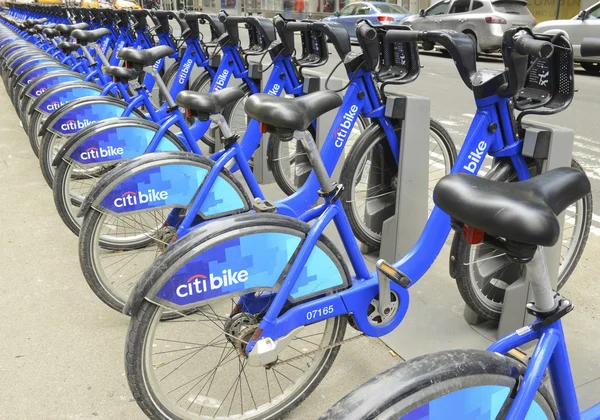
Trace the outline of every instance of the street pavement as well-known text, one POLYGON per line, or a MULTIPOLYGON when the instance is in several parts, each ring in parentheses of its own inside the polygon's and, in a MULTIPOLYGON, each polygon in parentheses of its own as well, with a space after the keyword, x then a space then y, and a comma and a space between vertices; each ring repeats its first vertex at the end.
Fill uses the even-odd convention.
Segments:
MULTIPOLYGON (((55 210, 51 191, 43 181, 38 165, 4 89, 0 84, 0 219, 2 228, 0 246, 0 345, 0 419, 141 419, 145 417, 132 399, 124 375, 123 350, 128 318, 105 307, 89 289, 81 273, 77 256, 77 239, 63 225, 55 210)), ((594 395, 600 395, 599 363, 596 358, 600 345, 596 332, 600 327, 599 307, 600 284, 597 280, 600 240, 596 234, 600 228, 595 215, 593 231, 578 268, 564 290, 564 294, 575 302, 576 311, 567 321, 567 335, 577 353, 570 358, 577 368, 575 378, 577 385, 594 395)), ((313 393, 289 418, 294 419, 314 419, 338 399, 373 375, 404 360, 393 354, 380 340, 364 338, 344 346, 329 375, 313 393)), ((413 84, 392 89, 426 96, 431 99, 431 115, 443 123, 460 147, 475 109, 472 95, 460 80, 452 61, 437 54, 421 55, 423 67, 420 78, 413 84)), ((600 104, 596 97, 600 92, 600 78, 578 72, 575 81, 578 92, 572 106, 565 112, 556 116, 533 119, 572 128, 576 131, 575 155, 591 178, 595 194, 600 188, 600 140, 598 133, 600 104)), ((422 283, 411 289, 412 306, 405 323, 418 322, 427 305, 450 305, 448 316, 460 323, 463 305, 451 278, 447 274, 447 249, 438 259, 422 283)), ((431 347, 460 347, 455 331, 436 331, 436 318, 425 320, 432 326, 419 332, 431 339, 431 347)), ((478 66, 500 69, 502 65, 498 59, 484 59, 478 66)), ((264 188, 268 197, 281 195, 272 184, 264 188)), ((332 68, 338 61, 333 55, 325 70, 332 68)), ((430 347, 422 347, 411 353, 430 351, 430 347)), ((589 406, 592 400, 586 396, 582 406, 589 406)))

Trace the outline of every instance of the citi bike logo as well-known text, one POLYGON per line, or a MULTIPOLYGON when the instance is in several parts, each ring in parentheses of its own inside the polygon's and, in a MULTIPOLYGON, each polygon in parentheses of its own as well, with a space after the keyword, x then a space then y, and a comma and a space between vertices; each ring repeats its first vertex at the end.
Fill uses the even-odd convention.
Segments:
POLYGON ((46 89, 47 88, 41 88, 35 91, 35 95, 36 97, 41 95, 46 89))
POLYGON ((138 204, 142 204, 151 203, 157 201, 166 200, 168 197, 168 192, 163 190, 164 191, 157 191, 153 189, 149 189, 146 193, 140 191, 136 193, 132 191, 124 192, 121 197, 116 198, 114 201, 114 206, 118 208, 123 208, 129 206, 133 206, 138 204))
POLYGON ((247 270, 234 271, 227 269, 228 270, 223 270, 221 276, 215 276, 211 273, 208 278, 204 275, 201 274, 192 276, 183 284, 177 287, 176 292, 177 296, 184 298, 205 292, 219 289, 232 285, 246 282, 248 278, 248 274, 247 270))
POLYGON ((110 145, 106 148, 90 147, 84 152, 82 152, 80 156, 82 160, 86 160, 93 159, 108 157, 117 156, 121 156, 123 153, 123 147, 118 147, 116 148, 110 145))
POLYGON ((225 86, 227 81, 227 77, 229 74, 229 70, 225 69, 224 69, 222 73, 217 76, 215 83, 214 91, 222 90, 225 86))
POLYGON ((463 169, 467 171, 472 174, 476 173, 479 162, 484 158, 487 145, 484 141, 480 141, 474 151, 471 151, 467 157, 468 161, 467 165, 463 166, 463 169))
POLYGON ((184 64, 180 72, 179 73, 178 80, 181 85, 185 84, 186 82, 186 77, 190 71, 193 61, 192 59, 188 59, 184 64))
MULTIPOLYGON (((46 109, 49 111, 54 111, 61 107, 63 104, 64 106, 64 102, 60 101, 54 101, 52 102, 46 106, 46 109)), ((37 91, 41 94, 43 91, 43 90, 41 91, 37 91)))
POLYGON ((70 130, 81 129, 86 127, 94 122, 95 121, 90 121, 86 119, 82 120, 84 121, 74 120, 70 120, 62 124, 60 127, 63 130, 70 130))
POLYGON ((126 42, 122 41, 116 46, 115 50, 118 51, 123 48, 123 47, 125 43, 126 42))
POLYGON ((358 110, 358 106, 352 105, 349 111, 345 113, 342 117, 342 121, 339 126, 334 132, 335 144, 338 148, 342 147, 347 139, 352 127, 353 121, 355 120, 358 110))
POLYGON ((274 84, 272 88, 266 92, 268 94, 273 96, 277 96, 279 93, 281 89, 281 86, 278 84, 274 84))

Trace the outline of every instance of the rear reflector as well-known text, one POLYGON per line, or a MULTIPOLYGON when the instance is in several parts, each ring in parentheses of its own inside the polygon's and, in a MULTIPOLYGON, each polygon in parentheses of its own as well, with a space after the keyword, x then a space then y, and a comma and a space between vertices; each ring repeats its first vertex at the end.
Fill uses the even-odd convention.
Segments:
POLYGON ((263 134, 267 133, 267 124, 266 124, 262 122, 260 122, 260 133, 263 134))
POLYGON ((482 242, 484 238, 484 232, 482 231, 467 225, 463 225, 463 233, 466 241, 470 244, 478 244, 482 242))

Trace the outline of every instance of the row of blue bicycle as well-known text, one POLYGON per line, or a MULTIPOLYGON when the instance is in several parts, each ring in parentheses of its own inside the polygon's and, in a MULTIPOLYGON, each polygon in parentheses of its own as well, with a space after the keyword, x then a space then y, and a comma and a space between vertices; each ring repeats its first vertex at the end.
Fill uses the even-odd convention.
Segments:
MULTIPOLYGON (((0 72, 64 222, 78 236, 81 270, 94 293, 111 308, 132 316, 126 342, 126 372, 132 394, 145 414, 156 419, 236 418, 281 419, 313 391, 331 368, 341 345, 351 339, 346 327, 375 338, 391 332, 407 314, 410 287, 426 273, 454 228, 449 269, 466 304, 484 319, 499 319, 507 287, 521 277, 526 267, 541 274, 534 278, 536 324, 491 346, 492 352, 454 352, 418 359, 371 382, 335 406, 324 418, 446 418, 449 406, 462 419, 481 409, 498 418, 573 418, 578 409, 559 320, 572 304, 551 291, 540 247, 562 242, 558 288, 565 284, 583 251, 591 224, 592 200, 589 184, 579 165, 542 173, 542 162, 523 154, 522 117, 528 114, 552 114, 568 108, 574 94, 572 46, 564 35, 540 36, 520 27, 508 30, 503 39, 504 71, 477 71, 473 45, 467 36, 449 31, 414 32, 405 27, 358 22, 358 47, 352 48, 346 29, 333 23, 272 18, 139 10, 134 11, 53 6, 12 5, 0 15, 0 72), (390 87, 416 81, 420 70, 417 40, 427 48, 439 43, 452 55, 462 80, 474 93, 477 111, 459 154, 447 132, 435 120, 430 121, 429 162, 430 217, 413 251, 398 262, 379 261, 375 273, 369 270, 356 240, 373 249, 380 247, 383 222, 395 214, 402 121, 392 109, 390 87), (326 65, 333 45, 349 81, 338 92, 325 89, 306 70, 326 65), (276 201, 267 200, 253 172, 258 147, 267 148, 266 159, 275 181, 287 197, 276 201), (529 368, 504 355, 509 350, 537 337, 541 340, 529 368), (327 136, 315 143, 317 118, 338 108, 327 136), (552 83, 541 86, 526 76, 535 65, 548 68, 552 83), (322 232, 333 221, 347 257, 322 232), (549 366, 555 402, 540 376, 549 366), (485 155, 493 157, 492 169, 479 178, 485 155), (558 224, 557 214, 567 214, 563 228, 558 224), (338 180, 331 179, 337 165, 342 165, 338 180), (177 38, 171 22, 180 28, 177 38)), ((598 408, 588 411, 585 418, 598 418, 598 408)))

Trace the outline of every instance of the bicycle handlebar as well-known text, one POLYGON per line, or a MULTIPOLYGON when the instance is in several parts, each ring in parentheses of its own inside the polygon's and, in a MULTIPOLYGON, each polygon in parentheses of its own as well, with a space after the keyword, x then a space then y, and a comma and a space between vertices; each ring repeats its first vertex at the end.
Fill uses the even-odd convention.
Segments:
POLYGON ((600 38, 584 38, 581 45, 581 56, 584 57, 596 56, 600 56, 600 38))
POLYGON ((524 32, 518 32, 513 38, 516 52, 523 55, 528 55, 536 58, 547 59, 552 55, 554 48, 550 42, 535 39, 530 35, 524 32))

